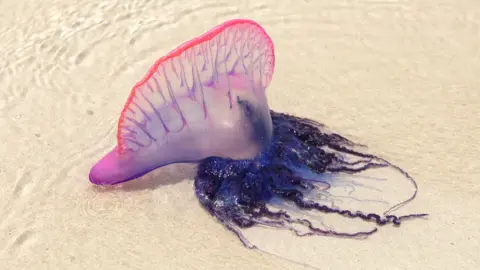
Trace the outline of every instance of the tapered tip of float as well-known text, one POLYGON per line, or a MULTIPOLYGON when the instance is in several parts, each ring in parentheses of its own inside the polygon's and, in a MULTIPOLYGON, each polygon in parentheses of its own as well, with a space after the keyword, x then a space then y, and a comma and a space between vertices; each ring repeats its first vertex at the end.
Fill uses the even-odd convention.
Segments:
POLYGON ((89 175, 89 179, 91 183, 98 185, 111 185, 120 183, 125 182, 137 177, 143 173, 135 171, 130 165, 129 167, 127 163, 121 161, 121 157, 118 153, 118 149, 116 147, 106 155, 91 168, 89 175))

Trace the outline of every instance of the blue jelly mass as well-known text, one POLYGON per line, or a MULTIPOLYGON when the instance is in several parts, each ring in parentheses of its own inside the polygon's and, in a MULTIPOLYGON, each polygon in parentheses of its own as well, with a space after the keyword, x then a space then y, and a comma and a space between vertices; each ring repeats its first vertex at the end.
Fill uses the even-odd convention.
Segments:
POLYGON ((412 200, 416 194, 416 184, 408 174, 396 166, 381 158, 355 150, 358 145, 337 134, 326 132, 323 125, 314 121, 286 114, 270 111, 273 125, 273 135, 270 145, 254 159, 246 160, 237 160, 215 157, 210 157, 200 162, 195 179, 195 192, 202 206, 222 224, 237 235, 244 245, 251 248, 255 248, 242 233, 242 229, 258 225, 280 229, 288 229, 300 236, 313 235, 327 235, 345 237, 365 237, 377 231, 376 227, 371 230, 352 232, 341 232, 334 229, 315 226, 313 221, 307 217, 296 217, 295 213, 313 211, 324 213, 333 213, 349 218, 355 218, 381 225, 392 223, 399 226, 403 219, 427 216, 424 214, 414 214, 398 216, 388 213, 412 200), (357 177, 363 172, 384 168, 395 170, 398 175, 411 182, 414 188, 411 194, 404 200, 380 212, 365 212, 354 208, 363 202, 367 204, 367 200, 356 199, 358 203, 344 209, 335 202, 341 198, 329 193, 333 185, 357 188, 364 188, 360 182, 367 178, 357 177), (356 176, 358 181, 343 181, 356 176), (300 230, 295 225, 303 226, 306 230, 300 230), (274 211, 271 206, 277 206, 274 211))

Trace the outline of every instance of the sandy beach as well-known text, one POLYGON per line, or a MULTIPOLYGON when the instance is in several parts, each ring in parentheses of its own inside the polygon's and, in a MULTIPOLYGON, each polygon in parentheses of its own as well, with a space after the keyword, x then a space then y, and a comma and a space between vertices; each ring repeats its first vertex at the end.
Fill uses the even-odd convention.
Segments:
POLYGON ((476 0, 387 0, 383 1, 269 0, 228 1, 72 0, 5 0, 0 2, 0 268, 8 270, 39 269, 316 269, 480 269, 480 146, 480 2, 476 0), (116 188, 102 189, 89 183, 88 174, 93 164, 115 146, 118 117, 133 86, 141 79, 156 60, 180 44, 223 22, 235 18, 255 19, 267 32, 275 43, 276 64, 272 82, 266 91, 271 109, 314 119, 354 141, 368 146, 369 152, 387 159, 410 173, 419 185, 418 197, 399 212, 430 213, 428 218, 403 222, 400 227, 385 226, 365 241, 322 236, 294 238, 290 244, 271 243, 262 247, 269 253, 246 249, 233 233, 229 232, 201 207, 193 191, 194 166, 181 164, 164 167, 116 188))

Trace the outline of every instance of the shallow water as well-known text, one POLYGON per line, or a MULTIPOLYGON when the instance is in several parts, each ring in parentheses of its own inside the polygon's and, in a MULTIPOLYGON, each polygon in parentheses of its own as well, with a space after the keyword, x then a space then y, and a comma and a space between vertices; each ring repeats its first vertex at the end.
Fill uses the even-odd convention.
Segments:
POLYGON ((0 1, 0 142, 0 210, 0 264, 12 269, 301 269, 305 267, 269 255, 245 249, 231 233, 227 231, 202 209, 194 195, 192 184, 193 168, 187 165, 169 166, 113 190, 93 187, 88 180, 88 172, 93 163, 114 146, 117 119, 131 88, 142 77, 155 60, 183 42, 226 20, 240 17, 254 19, 266 29, 276 45, 276 72, 267 93, 271 109, 316 119, 355 141, 368 145, 371 151, 399 165, 413 175, 419 184, 419 197, 403 212, 428 212, 430 219, 406 222, 399 228, 383 228, 379 233, 364 241, 319 237, 297 239, 286 233, 284 243, 272 241, 263 249, 292 260, 305 262, 320 268, 342 269, 346 268, 375 269, 387 264, 396 269, 419 269, 478 268, 478 227, 480 161, 477 139, 480 135, 480 47, 480 3, 474 0, 456 1, 295 1, 178 1, 8 1, 0 1))

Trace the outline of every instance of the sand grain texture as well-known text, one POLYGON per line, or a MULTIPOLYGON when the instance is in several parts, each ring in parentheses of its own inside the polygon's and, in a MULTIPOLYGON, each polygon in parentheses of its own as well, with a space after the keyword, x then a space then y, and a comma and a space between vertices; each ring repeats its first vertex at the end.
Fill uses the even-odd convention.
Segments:
POLYGON ((114 145, 117 118, 131 88, 157 59, 181 43, 228 19, 243 17, 258 21, 272 37, 276 47, 276 72, 268 91, 270 106, 275 110, 313 118, 356 141, 368 145, 371 152, 394 162, 412 174, 418 182, 420 190, 418 199, 401 211, 429 212, 430 219, 406 222, 399 228, 385 227, 366 241, 318 237, 297 239, 294 246, 273 244, 264 248, 293 260, 307 262, 321 269, 479 269, 480 155, 480 4, 478 0, 317 1, 311 0, 192 1, 106 0, 44 1, 0 0, 0 210, 0 265, 6 269, 301 269, 305 267, 261 253, 245 249, 235 237, 201 209, 193 192, 191 166, 170 166, 113 190, 103 190, 92 186, 87 179, 89 168, 114 145))

